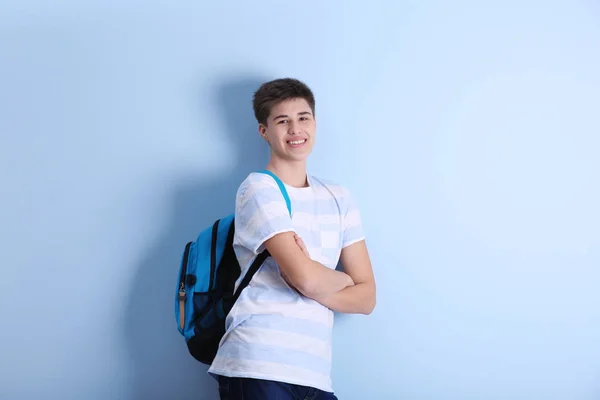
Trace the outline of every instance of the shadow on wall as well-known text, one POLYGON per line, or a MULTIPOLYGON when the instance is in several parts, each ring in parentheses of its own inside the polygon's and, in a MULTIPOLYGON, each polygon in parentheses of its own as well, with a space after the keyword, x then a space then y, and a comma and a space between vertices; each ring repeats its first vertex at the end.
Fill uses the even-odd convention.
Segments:
POLYGON ((265 167, 269 150, 257 133, 257 128, 252 109, 252 93, 267 79, 244 78, 225 82, 217 86, 216 96, 224 123, 225 131, 235 155, 235 166, 226 172, 214 174, 211 179, 197 182, 188 175, 175 177, 181 184, 173 194, 170 213, 171 217, 158 241, 149 248, 137 265, 128 301, 125 318, 125 343, 133 364, 131 400, 153 400, 178 399, 211 400, 219 398, 216 381, 206 374, 208 367, 194 360, 188 352, 183 338, 177 330, 174 314, 174 302, 176 279, 182 252, 186 242, 194 239, 201 230, 210 225, 218 218, 233 212, 237 187, 249 172, 265 167))

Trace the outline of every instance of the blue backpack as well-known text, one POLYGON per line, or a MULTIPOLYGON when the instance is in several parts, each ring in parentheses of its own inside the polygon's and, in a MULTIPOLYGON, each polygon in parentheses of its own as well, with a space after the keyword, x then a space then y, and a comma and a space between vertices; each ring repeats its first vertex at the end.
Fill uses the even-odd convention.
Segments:
MULTIPOLYGON (((201 232, 195 240, 186 244, 180 266, 175 301, 175 315, 179 331, 185 339, 190 354, 201 363, 210 365, 216 355, 221 339, 225 332, 225 323, 226 317, 240 294, 269 255, 266 249, 256 257, 234 294, 234 286, 241 273, 241 269, 233 248, 233 240, 235 231, 234 214, 218 219, 211 227, 201 232)), ((268 170, 257 171, 272 176, 277 183, 286 202, 288 210, 291 216, 291 202, 284 186, 280 179, 268 170)))

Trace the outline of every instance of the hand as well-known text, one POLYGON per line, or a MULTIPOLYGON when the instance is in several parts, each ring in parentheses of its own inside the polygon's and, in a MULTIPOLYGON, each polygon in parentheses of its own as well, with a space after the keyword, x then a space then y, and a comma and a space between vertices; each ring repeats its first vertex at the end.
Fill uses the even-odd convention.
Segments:
POLYGON ((310 255, 307 249, 305 244, 299 235, 296 234, 294 235, 296 242, 306 256, 310 258, 310 255))

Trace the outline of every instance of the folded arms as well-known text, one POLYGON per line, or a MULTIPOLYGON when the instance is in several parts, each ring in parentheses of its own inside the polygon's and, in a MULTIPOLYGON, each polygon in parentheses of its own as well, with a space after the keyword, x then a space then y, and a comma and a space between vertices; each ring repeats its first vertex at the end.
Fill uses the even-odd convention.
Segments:
POLYGON ((373 311, 376 301, 376 288, 372 268, 365 241, 361 240, 342 249, 340 260, 345 273, 331 269, 311 259, 301 239, 292 232, 287 232, 276 235, 265 242, 265 247, 278 264, 282 275, 286 281, 303 295, 310 298, 335 311, 343 313, 352 313, 369 314, 373 311))

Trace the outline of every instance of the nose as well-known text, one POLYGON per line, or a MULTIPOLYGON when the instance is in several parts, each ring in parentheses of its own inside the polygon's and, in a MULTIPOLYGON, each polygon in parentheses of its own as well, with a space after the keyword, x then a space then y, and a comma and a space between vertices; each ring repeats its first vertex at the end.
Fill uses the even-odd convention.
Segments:
POLYGON ((300 133, 300 124, 299 124, 294 121, 290 121, 288 125, 288 134, 293 135, 300 133))

